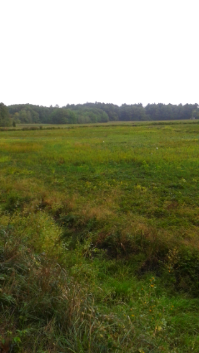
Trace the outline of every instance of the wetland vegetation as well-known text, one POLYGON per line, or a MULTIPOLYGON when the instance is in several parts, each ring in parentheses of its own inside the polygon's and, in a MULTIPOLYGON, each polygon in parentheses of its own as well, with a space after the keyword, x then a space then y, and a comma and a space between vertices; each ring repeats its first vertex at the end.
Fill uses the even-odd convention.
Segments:
POLYGON ((113 352, 152 353, 168 352, 172 353, 199 352, 199 346, 199 192, 199 125, 198 121, 158 122, 151 123, 74 126, 65 129, 0 131, 0 346, 3 352, 59 352, 92 353, 113 352))

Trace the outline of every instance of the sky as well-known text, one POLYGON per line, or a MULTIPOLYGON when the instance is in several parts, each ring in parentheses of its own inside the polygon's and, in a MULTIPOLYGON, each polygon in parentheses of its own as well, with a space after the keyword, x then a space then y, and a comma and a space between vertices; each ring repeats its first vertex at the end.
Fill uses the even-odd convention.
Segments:
POLYGON ((7 105, 14 104, 27 103, 48 106, 96 102, 113 103, 118 105, 140 103, 144 105, 151 103, 179 104, 194 103, 199 103, 199 22, 198 0, 16 0, 0 0, 0 41, 1 45, 0 58, 0 101, 7 105))

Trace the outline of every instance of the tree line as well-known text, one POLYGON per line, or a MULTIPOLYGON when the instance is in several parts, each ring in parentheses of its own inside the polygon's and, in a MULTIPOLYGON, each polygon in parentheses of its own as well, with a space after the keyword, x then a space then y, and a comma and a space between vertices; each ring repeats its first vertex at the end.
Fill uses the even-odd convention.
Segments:
POLYGON ((11 105, 6 107, 3 103, 0 103, 0 126, 9 126, 19 124, 66 124, 73 124, 96 123, 112 121, 134 121, 173 120, 190 119, 192 118, 199 119, 199 111, 197 103, 193 104, 178 105, 158 103, 159 104, 149 104, 144 107, 141 103, 129 105, 125 104, 118 106, 118 105, 97 102, 93 103, 77 104, 78 105, 71 104, 61 107, 57 105, 48 107, 29 104, 19 104, 11 105))

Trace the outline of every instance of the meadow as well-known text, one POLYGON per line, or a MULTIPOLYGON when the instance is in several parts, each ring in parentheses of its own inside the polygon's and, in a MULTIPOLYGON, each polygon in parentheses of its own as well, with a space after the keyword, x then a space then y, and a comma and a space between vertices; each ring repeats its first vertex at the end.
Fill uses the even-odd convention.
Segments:
POLYGON ((43 353, 52 352, 98 353, 107 352, 157 353, 161 352, 180 353, 199 352, 199 192, 199 123, 195 121, 168 122, 88 125, 54 129, 15 129, 0 131, 0 346, 3 352, 43 353))

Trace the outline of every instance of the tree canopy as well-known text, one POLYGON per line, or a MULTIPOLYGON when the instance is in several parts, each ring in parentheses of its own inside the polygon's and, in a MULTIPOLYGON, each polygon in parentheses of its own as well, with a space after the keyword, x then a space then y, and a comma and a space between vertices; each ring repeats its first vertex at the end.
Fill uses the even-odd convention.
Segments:
POLYGON ((106 104, 104 103, 97 102, 93 103, 89 103, 73 105, 73 104, 60 107, 58 105, 49 107, 27 104, 8 105, 8 110, 2 102, 1 107, 2 112, 0 118, 0 122, 1 126, 6 126, 5 123, 8 124, 10 113, 11 120, 16 123, 28 123, 69 124, 96 123, 112 121, 129 121, 162 120, 173 120, 190 119, 192 118, 199 119, 199 111, 197 103, 193 104, 177 105, 159 103, 157 104, 149 104, 144 107, 141 103, 129 105, 125 104, 118 106, 110 103, 106 104))
POLYGON ((3 103, 0 103, 0 126, 3 127, 10 126, 11 122, 8 109, 3 103))

